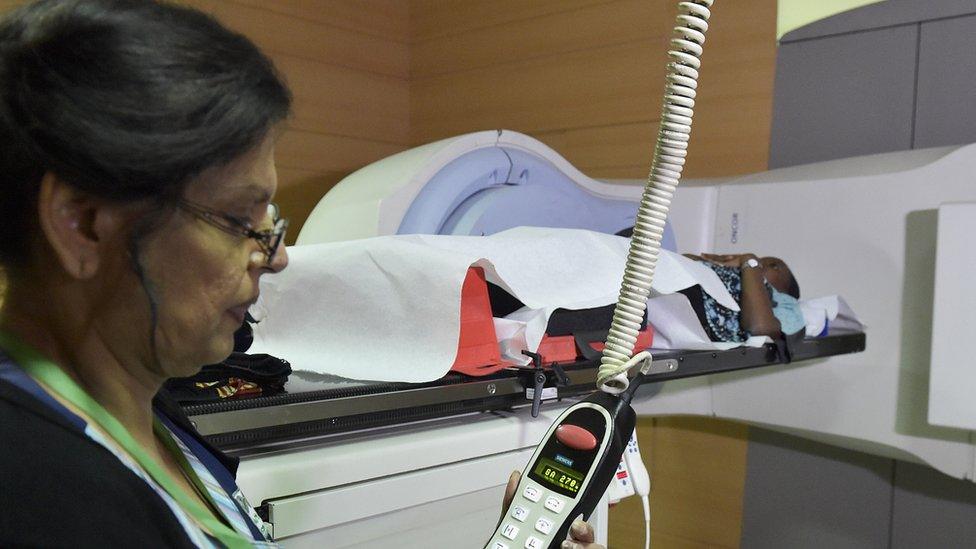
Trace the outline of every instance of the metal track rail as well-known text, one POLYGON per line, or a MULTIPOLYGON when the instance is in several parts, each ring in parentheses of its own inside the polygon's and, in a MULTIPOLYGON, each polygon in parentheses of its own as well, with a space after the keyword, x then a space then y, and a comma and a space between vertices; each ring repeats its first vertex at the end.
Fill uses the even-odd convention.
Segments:
MULTIPOLYGON (((423 384, 388 383, 341 389, 331 389, 183 407, 200 433, 225 450, 239 450, 250 446, 312 438, 359 429, 377 427, 472 412, 506 409, 531 403, 526 396, 526 389, 533 385, 532 370, 512 369, 482 379, 451 374, 438 382, 423 384)), ((649 381, 662 381, 762 367, 781 365, 774 345, 758 348, 738 348, 725 351, 676 351, 656 353, 649 381)), ((856 332, 803 340, 793 347, 793 362, 863 351, 865 347, 865 333, 856 332)), ((570 383, 557 388, 559 398, 588 394, 594 389, 599 360, 562 365, 570 383)), ((547 387, 556 386, 556 375, 547 369, 547 387)))

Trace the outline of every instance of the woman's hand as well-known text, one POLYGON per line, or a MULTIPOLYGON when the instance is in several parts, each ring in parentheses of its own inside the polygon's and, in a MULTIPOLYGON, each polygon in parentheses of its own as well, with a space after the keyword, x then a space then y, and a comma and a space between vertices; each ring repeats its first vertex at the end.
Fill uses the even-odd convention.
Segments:
POLYGON ((595 534, 591 525, 580 518, 577 518, 570 527, 570 538, 562 542, 561 549, 607 549, 603 546, 594 542, 595 534))
MULTIPOLYGON (((569 538, 562 543, 561 547, 564 549, 607 549, 602 545, 594 543, 595 535, 594 531, 591 525, 580 518, 577 518, 570 527, 569 538)), ((513 471, 510 475, 503 500, 503 504, 499 521, 499 525, 505 516, 516 494, 517 487, 521 476, 519 471, 513 471)))

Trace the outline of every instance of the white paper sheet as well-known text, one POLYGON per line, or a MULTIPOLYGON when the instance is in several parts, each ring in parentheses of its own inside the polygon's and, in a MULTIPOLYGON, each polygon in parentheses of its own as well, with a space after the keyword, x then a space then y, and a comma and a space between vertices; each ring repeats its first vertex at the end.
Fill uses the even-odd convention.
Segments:
POLYGON ((494 326, 499 347, 501 359, 512 364, 526 364, 528 359, 521 351, 530 349, 526 341, 526 332, 527 322, 520 321, 506 318, 493 318, 494 326))
MULTIPOLYGON (((628 250, 629 239, 582 230, 521 227, 486 237, 403 235, 289 248, 290 265, 283 273, 262 277, 260 299, 251 314, 262 321, 254 329, 254 342, 249 352, 271 354, 289 360, 295 369, 331 374, 353 379, 416 382, 429 381, 443 377, 455 360, 459 330, 460 289, 469 265, 479 265, 485 268, 486 279, 506 289, 527 306, 509 319, 525 323, 523 333, 509 326, 509 339, 524 338, 528 350, 537 350, 550 314, 557 308, 579 309, 603 306, 616 302, 628 250)), ((712 270, 680 255, 661 251, 652 291, 664 295, 699 283, 719 302, 735 310, 739 308, 712 270)))
MULTIPOLYGON (((488 275, 488 281, 500 285, 527 305, 508 315, 505 319, 518 322, 523 329, 520 335, 528 350, 535 351, 541 342, 550 316, 558 307, 572 310, 604 306, 617 301, 630 243, 629 239, 588 231, 525 227, 519 227, 472 243, 452 237, 421 237, 434 246, 450 249, 460 246, 477 250, 495 265, 495 277, 488 275), (562 265, 557 273, 551 272, 546 265, 562 265)), ((651 295, 666 295, 699 284, 720 303, 733 310, 739 311, 739 306, 713 271, 702 263, 662 249, 659 256, 651 295)), ((530 359, 519 353, 505 355, 506 359, 517 364, 528 364, 530 359)), ((513 342, 501 339, 503 349, 513 348, 513 342)))
POLYGON ((250 311, 260 321, 254 328, 254 341, 249 352, 270 354, 290 361, 294 369, 336 375, 350 379, 421 382, 439 378, 450 368, 455 358, 459 333, 460 291, 469 266, 475 264, 487 265, 476 255, 445 251, 422 244, 411 238, 383 237, 371 239, 288 248, 291 264, 283 272, 261 278, 261 298, 250 311))
MULTIPOLYGON (((569 309, 584 309, 615 303, 622 279, 630 240, 626 238, 585 230, 529 227, 519 227, 486 237, 471 237, 428 235, 411 235, 397 238, 413 238, 434 248, 471 254, 488 259, 495 271, 486 273, 488 280, 503 287, 530 308, 543 309, 558 303, 558 307, 569 309)), ((738 305, 712 270, 698 262, 661 249, 652 288, 656 294, 670 294, 698 283, 721 304, 738 311, 738 305)))

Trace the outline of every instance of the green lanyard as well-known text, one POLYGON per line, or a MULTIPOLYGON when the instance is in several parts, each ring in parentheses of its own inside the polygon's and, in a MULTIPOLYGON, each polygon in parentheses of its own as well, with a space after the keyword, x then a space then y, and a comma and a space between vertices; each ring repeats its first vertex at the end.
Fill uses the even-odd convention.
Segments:
MULTIPOLYGON (((0 331, 0 345, 28 375, 41 382, 87 415, 97 424, 139 464, 177 503, 186 512, 192 516, 226 547, 253 548, 252 543, 227 525, 185 493, 167 471, 149 456, 122 424, 79 386, 55 364, 10 334, 0 331)), ((161 436, 166 446, 175 456, 201 494, 216 508, 203 485, 163 426, 156 420, 153 428, 161 436)))

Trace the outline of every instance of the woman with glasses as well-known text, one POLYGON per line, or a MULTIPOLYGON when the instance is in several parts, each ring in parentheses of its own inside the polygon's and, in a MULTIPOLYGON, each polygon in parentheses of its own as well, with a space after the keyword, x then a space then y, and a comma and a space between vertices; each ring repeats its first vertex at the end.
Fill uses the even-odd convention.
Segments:
POLYGON ((0 546, 145 547, 247 547, 266 543, 264 526, 237 488, 232 474, 237 464, 205 444, 176 408, 155 396, 166 378, 193 376, 202 365, 220 362, 232 352, 233 334, 258 295, 259 278, 287 266, 283 239, 287 225, 271 202, 277 186, 274 162, 275 137, 290 108, 290 94, 269 60, 249 41, 195 10, 143 0, 43 0, 0 16, 0 258, 8 283, 0 325, 0 546))
MULTIPOLYGON (((291 95, 269 60, 249 41, 196 10, 149 0, 40 0, 0 17, 0 259, 8 284, 0 321, 0 546, 143 547, 250 547, 268 544, 267 529, 235 484, 236 461, 209 446, 159 389, 167 378, 193 376, 202 365, 220 362, 232 352, 233 334, 258 296, 260 277, 285 269, 287 258, 282 242, 288 225, 271 201, 277 186, 274 158, 275 139, 290 109, 291 95)), ((582 522, 574 527, 574 538, 584 544, 593 540, 591 527, 582 522)), ((517 476, 512 476, 506 502, 511 500, 517 476)), ((491 534, 490 524, 474 539, 491 534)))

